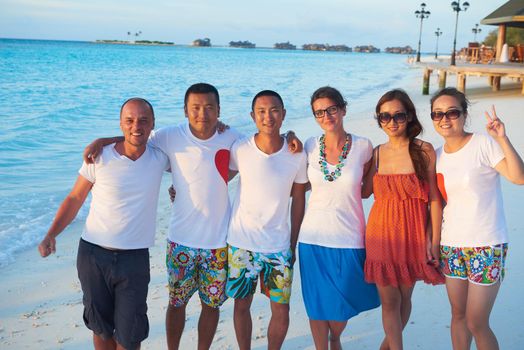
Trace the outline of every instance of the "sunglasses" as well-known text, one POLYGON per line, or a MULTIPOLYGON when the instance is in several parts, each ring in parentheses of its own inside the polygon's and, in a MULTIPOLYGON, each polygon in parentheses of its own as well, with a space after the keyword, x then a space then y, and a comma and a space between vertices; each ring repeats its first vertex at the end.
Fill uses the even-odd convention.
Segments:
POLYGON ((315 110, 313 113, 316 119, 317 118, 323 118, 327 112, 330 116, 335 115, 339 110, 339 108, 336 104, 325 109, 323 109, 315 110))
POLYGON ((461 115, 463 111, 456 109, 450 109, 449 111, 443 112, 439 111, 435 112, 431 112, 430 116, 433 121, 439 121, 441 120, 445 117, 450 120, 454 120, 458 119, 461 115))
POLYGON ((401 124, 406 122, 407 120, 407 113, 401 112, 392 115, 389 113, 381 113, 377 114, 377 118, 380 123, 383 124, 388 124, 392 119, 397 123, 401 124))

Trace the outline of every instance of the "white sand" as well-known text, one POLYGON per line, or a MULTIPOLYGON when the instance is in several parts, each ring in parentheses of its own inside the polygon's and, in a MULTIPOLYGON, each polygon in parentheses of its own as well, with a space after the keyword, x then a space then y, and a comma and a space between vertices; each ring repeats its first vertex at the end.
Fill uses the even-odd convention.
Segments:
MULTIPOLYGON (((91 334, 83 325, 81 295, 75 267, 76 251, 82 223, 75 223, 58 238, 57 254, 45 260, 39 257, 36 248, 19 256, 14 263, 0 270, 0 349, 88 349, 92 347, 91 334)), ((522 349, 524 342, 523 325, 524 303, 521 298, 524 288, 524 223, 522 219, 524 196, 524 189, 504 182, 503 187, 506 213, 511 239, 507 265, 507 274, 492 314, 491 324, 498 337, 501 349, 522 349)), ((404 335, 406 349, 452 349, 449 334, 450 309, 444 287, 431 287, 418 282, 413 297, 413 311, 404 335)), ((485 78, 467 78, 468 95, 472 102, 470 131, 483 131, 484 112, 492 103, 496 105, 500 117, 505 123, 511 139, 520 154, 524 155, 524 99, 520 92, 520 85, 502 81, 503 92, 491 93, 485 78)), ((166 347, 164 321, 167 296, 164 260, 165 248, 164 244, 169 214, 167 196, 163 195, 159 207, 159 228, 155 247, 151 249, 151 280, 148 300, 151 331, 149 337, 143 344, 142 349, 162 349, 166 347)), ((354 317, 343 334, 342 341, 345 348, 360 349, 377 349, 383 338, 380 308, 354 317)), ((299 271, 297 264, 291 306, 291 325, 284 345, 284 349, 313 349, 308 322, 301 296, 299 271)), ((253 349, 265 349, 267 344, 266 331, 270 315, 268 301, 264 296, 256 294, 252 308, 253 322, 253 349)), ((232 318, 233 302, 229 299, 222 308, 221 319, 212 349, 237 349, 232 318)), ((419 111, 419 115, 427 129, 424 138, 437 146, 443 143, 433 130, 429 117, 429 96, 421 96, 422 70, 420 80, 402 88, 410 92, 419 111)), ((195 349, 197 336, 196 327, 200 308, 198 298, 193 297, 188 308, 186 328, 182 340, 182 349, 195 349)), ((374 144, 385 141, 385 137, 373 120, 354 120, 348 110, 349 120, 346 124, 347 129, 357 134, 369 137, 374 144)), ((304 138, 310 136, 313 125, 286 124, 304 138)), ((431 88, 433 93, 438 88, 433 80, 431 88)), ((452 77, 447 84, 453 87, 455 83, 452 77)), ((375 107, 370 106, 368 116, 375 107)), ((366 208, 372 203, 368 199, 366 208)))

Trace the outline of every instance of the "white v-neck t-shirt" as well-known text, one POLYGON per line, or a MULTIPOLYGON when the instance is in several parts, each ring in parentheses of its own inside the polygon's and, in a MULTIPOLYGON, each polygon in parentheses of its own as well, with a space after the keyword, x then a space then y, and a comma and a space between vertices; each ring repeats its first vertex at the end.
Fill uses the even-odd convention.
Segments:
POLYGON ((138 159, 134 161, 118 153, 114 148, 115 143, 104 147, 102 153, 96 160, 94 164, 83 164, 79 171, 80 175, 93 184, 91 192, 92 199, 82 238, 87 241, 105 247, 120 249, 139 249, 153 246, 156 227, 156 216, 160 184, 163 172, 169 168, 169 163, 166 155, 158 149, 148 146, 145 151, 138 159))
POLYGON ((291 153, 285 140, 281 149, 274 153, 269 155, 261 151, 257 146, 253 136, 241 139, 234 144, 231 150, 230 169, 239 171, 239 186, 234 200, 227 243, 236 247, 260 253, 277 253, 290 248, 289 206, 291 189, 294 183, 308 183, 306 168, 307 164, 305 152, 295 154, 291 153))

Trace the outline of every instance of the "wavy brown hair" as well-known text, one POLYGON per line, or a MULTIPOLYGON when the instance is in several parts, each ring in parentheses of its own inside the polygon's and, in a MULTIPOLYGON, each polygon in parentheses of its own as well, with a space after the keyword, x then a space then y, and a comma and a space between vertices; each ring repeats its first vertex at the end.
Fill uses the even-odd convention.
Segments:
POLYGON ((376 117, 378 125, 382 128, 377 116, 380 112, 380 108, 384 103, 396 100, 400 102, 406 111, 408 117, 406 133, 409 140, 409 152, 416 175, 420 180, 427 181, 427 171, 429 164, 429 156, 422 148, 422 143, 418 144, 414 142, 416 137, 423 132, 423 128, 417 116, 415 107, 412 101, 406 92, 400 89, 395 89, 387 92, 378 100, 376 107, 376 117))

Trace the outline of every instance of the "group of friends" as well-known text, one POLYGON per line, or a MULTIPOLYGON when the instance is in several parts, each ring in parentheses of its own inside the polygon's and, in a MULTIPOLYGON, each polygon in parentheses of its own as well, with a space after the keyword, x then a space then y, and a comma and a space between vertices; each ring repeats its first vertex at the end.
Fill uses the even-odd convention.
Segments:
POLYGON ((246 137, 233 129, 219 125, 220 101, 216 87, 202 82, 189 87, 184 98, 184 111, 188 122, 155 130, 153 105, 141 98, 129 98, 120 109, 121 137, 95 140, 84 152, 84 161, 73 189, 60 206, 52 224, 38 248, 43 258, 56 251, 56 238, 75 217, 90 192, 93 198, 78 248, 77 267, 83 293, 85 325, 92 331, 95 349, 137 349, 149 333, 146 299, 150 277, 148 248, 154 244, 157 200, 163 171, 170 171, 175 195, 167 239, 166 261, 169 289, 169 301, 166 313, 167 348, 178 349, 184 328, 186 305, 197 290, 202 305, 198 326, 198 349, 210 349, 219 319, 219 309, 228 297, 234 299, 234 327, 239 349, 250 349, 252 328, 250 308, 257 286, 269 298, 271 311, 267 337, 269 349, 281 349, 289 326, 289 307, 294 264, 298 249, 302 293, 316 349, 341 349, 340 337, 350 317, 382 305, 382 319, 385 336, 379 349, 402 349, 402 332, 410 317, 412 291, 417 280, 433 284, 445 283, 451 307, 451 336, 454 349, 469 349, 473 338, 478 349, 498 349, 497 340, 489 325, 489 316, 502 280, 508 243, 499 175, 516 184, 524 184, 524 163, 507 137, 505 126, 494 110, 486 114, 488 135, 467 132, 468 102, 464 94, 453 88, 445 88, 431 98, 431 118, 436 131, 444 138, 444 145, 438 149, 416 137, 423 131, 413 103, 404 90, 389 90, 377 103, 375 113, 377 124, 388 136, 387 142, 374 148, 368 139, 345 131, 346 101, 338 90, 328 86, 317 89, 311 97, 311 111, 323 134, 308 139, 303 146, 293 133, 280 134, 286 111, 281 96, 273 90, 260 91, 253 99, 250 113, 258 132, 246 137), (239 185, 233 204, 229 204, 228 181, 239 174, 239 185), (375 199, 366 224, 361 200, 373 194, 375 199), (306 191, 311 191, 306 209, 306 191))

